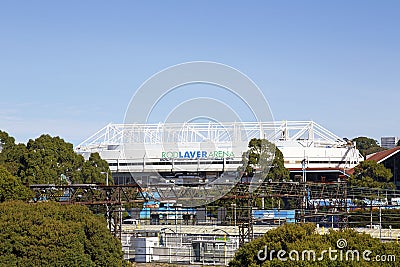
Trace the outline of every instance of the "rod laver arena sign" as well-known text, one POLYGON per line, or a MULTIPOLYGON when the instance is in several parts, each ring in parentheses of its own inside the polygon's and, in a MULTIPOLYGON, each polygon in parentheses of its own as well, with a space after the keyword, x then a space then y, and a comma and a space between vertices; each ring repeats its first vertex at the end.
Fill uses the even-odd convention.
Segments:
POLYGON ((164 159, 191 159, 210 158, 233 158, 235 154, 231 151, 213 151, 209 152, 205 151, 169 151, 167 152, 162 152, 161 154, 161 158, 164 159))

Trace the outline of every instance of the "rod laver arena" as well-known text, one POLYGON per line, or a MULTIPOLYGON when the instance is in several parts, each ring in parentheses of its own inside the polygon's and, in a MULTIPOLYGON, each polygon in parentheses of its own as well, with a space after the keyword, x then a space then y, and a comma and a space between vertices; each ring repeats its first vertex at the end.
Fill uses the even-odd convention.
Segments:
POLYGON ((97 152, 109 163, 116 184, 127 184, 135 182, 143 184, 150 179, 157 179, 156 183, 168 183, 192 185, 211 182, 222 176, 225 183, 233 183, 241 178, 237 168, 243 165, 242 154, 248 150, 248 142, 253 138, 264 138, 275 144, 283 152, 285 167, 289 169, 293 180, 307 170, 307 181, 325 182, 336 181, 348 171, 359 163, 363 158, 353 143, 344 140, 313 121, 278 121, 258 123, 254 122, 211 123, 153 124, 109 124, 77 146, 74 150, 88 158, 90 153, 97 152))

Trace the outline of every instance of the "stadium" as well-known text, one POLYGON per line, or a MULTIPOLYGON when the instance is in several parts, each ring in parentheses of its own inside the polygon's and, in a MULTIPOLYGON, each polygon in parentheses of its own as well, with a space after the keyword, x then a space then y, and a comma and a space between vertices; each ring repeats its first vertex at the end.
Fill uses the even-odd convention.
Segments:
POLYGON ((233 183, 241 178, 242 174, 238 172, 238 168, 243 165, 242 154, 248 150, 248 142, 253 138, 266 139, 276 145, 283 153, 285 166, 290 172, 290 179, 294 181, 306 176, 307 181, 318 182, 336 182, 347 175, 347 172, 362 161, 363 157, 356 148, 356 144, 341 138, 320 125, 312 121, 276 121, 272 122, 189 123, 149 124, 109 124, 78 145, 74 150, 87 158, 94 152, 98 152, 102 158, 108 162, 116 184, 129 184, 135 181, 143 186, 147 183, 157 184, 164 183, 173 183, 179 185, 197 185, 206 184, 219 179, 223 176, 223 183, 233 183))

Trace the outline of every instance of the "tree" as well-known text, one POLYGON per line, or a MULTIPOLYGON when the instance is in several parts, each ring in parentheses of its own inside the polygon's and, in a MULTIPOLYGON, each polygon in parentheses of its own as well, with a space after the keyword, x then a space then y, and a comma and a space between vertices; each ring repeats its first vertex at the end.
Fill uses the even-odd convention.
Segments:
MULTIPOLYGON (((290 176, 289 170, 284 167, 284 158, 282 152, 272 143, 264 139, 252 138, 248 144, 249 150, 243 154, 243 166, 239 170, 248 174, 246 175, 265 182, 277 182, 288 181, 290 176)), ((286 198, 285 199, 277 198, 268 198, 263 200, 258 197, 255 201, 255 206, 262 207, 262 202, 264 202, 264 207, 268 208, 281 206, 282 207, 288 207, 292 205, 290 200, 286 198), (284 204, 281 203, 283 199, 284 204)))
POLYGON ((400 146, 400 139, 397 143, 397 146, 400 146))
POLYGON ((41 135, 40 137, 34 140, 29 140, 27 144, 27 152, 24 156, 23 160, 24 166, 21 172, 21 178, 26 182, 30 184, 35 183, 60 183, 60 176, 63 174, 70 178, 71 180, 75 179, 79 179, 80 174, 78 170, 80 169, 84 161, 83 157, 76 154, 73 150, 72 144, 66 142, 62 139, 58 137, 52 137, 48 135, 41 135))
POLYGON ((289 179, 289 172, 284 166, 284 160, 282 152, 272 143, 267 140, 254 138, 250 140, 248 145, 249 149, 247 152, 243 154, 243 160, 244 164, 241 170, 247 173, 247 175, 251 177, 254 176, 256 170, 264 175, 261 178, 273 181, 281 181, 289 179))
POLYGON ((0 266, 125 266, 129 264, 123 260, 123 254, 120 241, 111 234, 107 227, 104 219, 91 213, 87 207, 76 205, 63 205, 53 202, 31 204, 15 201, 0 204, 0 247, 0 266))
POLYGON ((23 144, 15 144, 15 139, 3 131, 0 131, 0 163, 13 175, 18 176, 19 172, 22 167, 23 157, 26 152, 26 146, 23 144))
POLYGON ((83 156, 76 154, 73 149, 73 145, 64 141, 59 137, 52 137, 49 135, 42 135, 34 140, 29 140, 26 146, 23 144, 15 144, 15 139, 7 134, 6 132, 0 131, 0 163, 13 175, 20 179, 24 184, 47 183, 53 183, 58 184, 67 182, 60 177, 65 175, 72 183, 100 183, 105 184, 107 175, 104 173, 108 173, 109 179, 109 183, 113 185, 113 180, 107 162, 101 159, 99 153, 92 153, 87 161, 84 160, 83 156))
POLYGON ((377 262, 373 260, 376 255, 398 255, 400 251, 400 245, 395 243, 383 243, 367 234, 359 233, 354 230, 335 231, 330 230, 329 234, 321 235, 316 232, 315 224, 286 224, 278 228, 268 231, 265 235, 250 242, 241 247, 235 254, 234 258, 229 264, 230 267, 240 267, 247 266, 251 267, 266 266, 306 266, 324 267, 335 266, 339 267, 350 266, 373 266, 393 266, 394 262, 377 262), (347 251, 354 252, 356 249, 360 254, 360 261, 352 260, 351 256, 346 259, 346 255, 347 251), (362 254, 367 250, 371 251, 370 257, 370 261, 364 260, 362 254), (335 250, 332 256, 337 255, 336 260, 332 260, 329 256, 328 250, 335 250), (337 241, 345 239, 346 243, 344 247, 339 247, 338 244, 343 245, 337 241), (316 256, 314 261, 311 253, 308 261, 308 252, 314 251, 316 256), (286 258, 286 262, 279 259, 278 254, 280 250, 285 252, 280 254, 280 258, 286 258), (296 259, 296 251, 299 252, 299 260, 296 259), (342 258, 340 258, 340 251, 342 251, 342 258), (302 255, 305 255, 304 260, 302 260, 302 255), (267 249, 267 255, 264 254, 267 249))
POLYGON ((15 139, 13 137, 9 136, 9 134, 5 132, 0 130, 0 151, 6 149, 15 145, 15 139))
POLYGON ((383 148, 378 145, 378 141, 371 138, 365 137, 358 137, 351 140, 354 142, 356 142, 356 147, 364 157, 365 157, 370 154, 371 154, 385 150, 385 148, 383 148))
POLYGON ((73 149, 73 145, 64 141, 59 137, 52 137, 48 135, 43 135, 34 140, 29 140, 27 144, 26 151, 23 155, 21 160, 22 166, 18 173, 24 183, 34 184, 37 183, 52 183, 59 184, 65 182, 60 178, 63 174, 73 183, 105 183, 106 177, 102 172, 108 172, 111 185, 113 181, 106 161, 101 159, 98 153, 93 153, 90 157, 88 161, 84 160, 83 156, 76 154, 73 149))
POLYGON ((242 171, 246 172, 248 176, 252 177, 255 175, 256 171, 261 174, 260 178, 265 179, 268 172, 273 161, 275 154, 276 148, 274 144, 264 139, 253 138, 249 141, 248 148, 249 148, 247 152, 243 154, 243 166, 242 171))
POLYGON ((387 188, 392 189, 396 187, 393 182, 389 182, 393 175, 390 170, 384 167, 384 165, 371 160, 367 160, 362 162, 354 168, 354 173, 350 176, 349 181, 350 185, 358 187, 383 188, 387 188))
POLYGON ((109 184, 113 184, 113 181, 111 173, 107 161, 103 160, 98 153, 92 153, 87 161, 84 162, 83 165, 81 172, 81 180, 78 182, 87 183, 91 183, 96 182, 104 184, 106 183, 107 174, 108 172, 109 184))
POLYGON ((14 176, 9 172, 8 172, 6 168, 0 165, 0 202, 3 202, 7 200, 26 200, 30 199, 33 195, 33 193, 26 187, 21 183, 20 179, 14 176))
POLYGON ((267 180, 276 181, 288 181, 290 176, 290 172, 289 171, 284 165, 284 158, 282 152, 278 149, 280 148, 276 148, 275 152, 275 156, 271 166, 271 168, 267 176, 267 180))

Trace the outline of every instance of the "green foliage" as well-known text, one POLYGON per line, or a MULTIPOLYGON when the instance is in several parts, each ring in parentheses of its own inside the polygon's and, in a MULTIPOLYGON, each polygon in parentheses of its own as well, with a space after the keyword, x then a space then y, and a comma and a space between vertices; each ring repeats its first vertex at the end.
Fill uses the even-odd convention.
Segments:
POLYGON ((107 171, 109 178, 109 184, 113 183, 111 172, 109 169, 108 163, 104 160, 103 161, 98 153, 92 153, 89 158, 89 160, 85 161, 83 164, 81 172, 81 179, 75 182, 86 183, 91 183, 95 182, 99 183, 106 184, 106 177, 107 179, 106 173, 107 171))
POLYGON ((0 245, 0 266, 127 266, 126 262, 122 259, 123 255, 120 241, 109 232, 103 218, 95 216, 85 206, 69 205, 61 205, 53 202, 32 204, 28 204, 21 202, 5 202, 0 205, 0 245))
POLYGON ((356 142, 356 146, 357 148, 364 157, 365 157, 370 154, 385 150, 385 148, 380 147, 378 144, 377 140, 372 139, 367 137, 358 137, 351 140, 354 142, 356 142))
POLYGON ((280 181, 289 179, 289 172, 284 166, 284 161, 282 152, 272 143, 267 140, 263 139, 258 139, 254 138, 250 140, 248 145, 249 149, 246 153, 243 154, 243 158, 244 168, 241 169, 249 176, 253 176, 255 173, 257 171, 262 174, 262 179, 267 179, 273 181, 280 181))
POLYGON ((276 181, 288 181, 290 176, 290 172, 289 171, 284 165, 284 158, 282 153, 277 147, 275 151, 275 156, 273 162, 272 161, 272 166, 267 176, 267 180, 276 181))
POLYGON ((84 159, 73 151, 73 147, 72 144, 66 142, 62 139, 58 137, 52 137, 48 135, 43 135, 34 140, 29 140, 27 144, 27 152, 24 157, 24 166, 20 176, 29 184, 36 183, 61 183, 60 177, 63 173, 72 180, 79 179, 80 175, 79 168, 83 165, 84 159))
POLYGON ((0 131, 0 148, 1 146, 0 153, 0 163, 13 175, 17 176, 19 171, 22 167, 23 157, 26 152, 26 148, 24 144, 15 144, 15 139, 9 136, 6 132, 0 131))
POLYGON ((0 165, 0 202, 3 202, 7 200, 26 200, 30 199, 33 195, 31 191, 21 183, 20 179, 19 179, 14 176, 9 172, 4 167, 0 165))
POLYGON ((246 175, 251 177, 255 175, 255 170, 257 170, 261 173, 267 173, 270 164, 273 159, 275 151, 275 145, 264 139, 260 139, 254 138, 249 141, 248 146, 249 150, 243 154, 243 163, 244 169, 242 170, 248 174, 246 175))
POLYGON ((43 135, 34 140, 29 140, 26 146, 23 144, 16 145, 14 138, 10 137, 7 133, 0 131, 0 144, 2 148, 0 155, 0 164, 4 165, 9 172, 19 178, 25 184, 51 183, 58 184, 68 182, 60 178, 64 175, 73 183, 100 183, 105 184, 106 180, 105 172, 109 173, 109 183, 113 185, 113 180, 107 162, 101 159, 98 153, 93 153, 86 162, 82 156, 74 152, 72 144, 66 142, 59 137, 52 137, 48 135, 43 135))
POLYGON ((396 186, 391 182, 389 182, 393 175, 389 169, 385 168, 383 164, 377 163, 375 161, 367 160, 362 162, 354 168, 354 173, 350 176, 349 181, 350 185, 358 187, 383 188, 387 188, 392 189, 396 186))
MULTIPOLYGON (((265 182, 270 182, 268 181, 277 182, 288 181, 290 177, 289 170, 284 167, 284 158, 282 152, 272 143, 267 140, 252 138, 248 144, 249 150, 243 154, 243 166, 239 170, 248 174, 248 176, 253 177, 260 174, 260 178, 265 182)), ((282 208, 290 206, 287 199, 275 198, 264 198, 264 208, 273 208, 280 207, 282 208)), ((256 198, 254 204, 261 209, 262 206, 262 199, 256 198)))
POLYGON ((278 228, 267 232, 264 236, 246 244, 237 251, 234 258, 229 264, 230 267, 238 267, 249 266, 253 267, 260 266, 316 266, 320 266, 324 267, 335 266, 394 266, 395 262, 382 262, 364 261, 360 255, 360 261, 346 261, 344 256, 343 261, 340 261, 339 252, 337 253, 338 257, 337 261, 332 261, 326 253, 321 260, 317 260, 321 256, 321 252, 330 248, 341 251, 337 247, 337 240, 344 239, 347 241, 347 247, 342 249, 345 254, 347 250, 357 250, 361 253, 365 250, 371 250, 372 254, 368 257, 372 258, 376 255, 399 255, 400 249, 399 244, 393 243, 381 243, 379 239, 375 239, 366 234, 360 234, 353 230, 337 231, 331 231, 331 234, 321 235, 315 233, 315 226, 311 224, 295 225, 297 224, 286 224, 278 228), (305 260, 301 260, 301 253, 305 250, 314 250, 316 253, 316 260, 305 260), (268 257, 266 260, 259 260, 257 255, 260 250, 264 250, 267 245, 268 256, 272 250, 276 250, 272 258, 268 257), (289 260, 288 253, 293 250, 299 251, 300 255, 300 261, 289 260), (287 261, 282 261, 276 257, 279 250, 285 250, 287 261))

